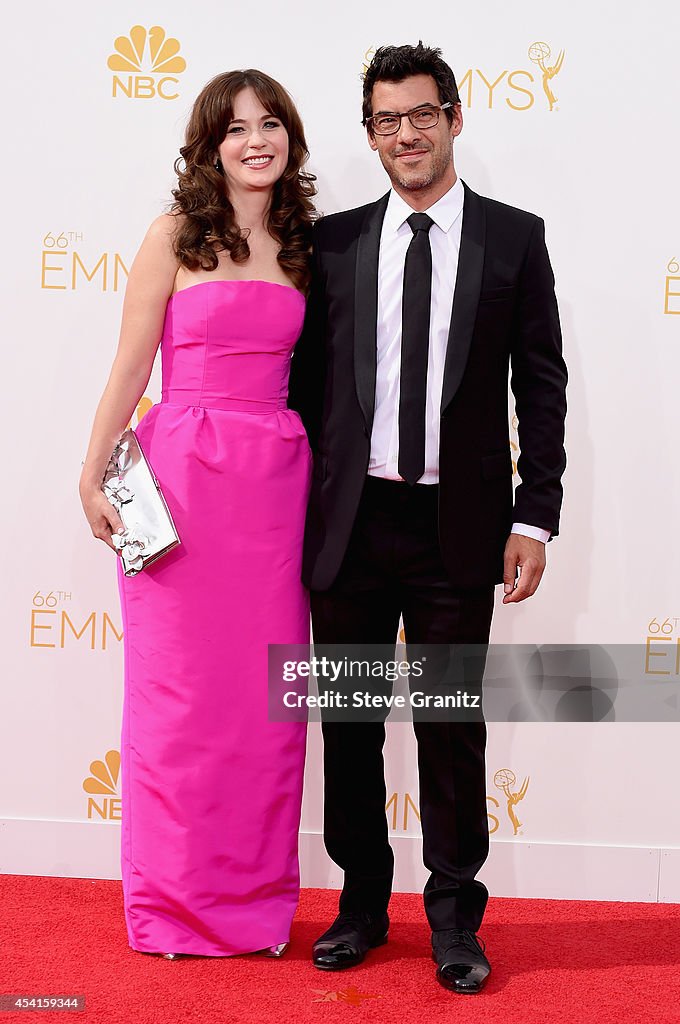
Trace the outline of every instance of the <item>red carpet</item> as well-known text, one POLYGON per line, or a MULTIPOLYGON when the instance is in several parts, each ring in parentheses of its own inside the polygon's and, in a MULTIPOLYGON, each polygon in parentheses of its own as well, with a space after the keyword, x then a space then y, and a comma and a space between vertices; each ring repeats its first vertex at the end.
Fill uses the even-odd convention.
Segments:
POLYGON ((396 895, 392 901, 390 941, 357 969, 338 973, 317 972, 308 961, 311 942, 335 916, 336 892, 304 889, 288 953, 280 961, 248 956, 221 960, 196 958, 173 962, 132 952, 126 944, 120 882, 1 876, 2 910, 0 929, 0 994, 77 994, 86 996, 86 1011, 73 1013, 36 1011, 0 1013, 0 1022, 75 1021, 140 1024, 151 1022, 215 1022, 222 1024, 306 1024, 310 1022, 398 1022, 402 1024, 437 1024, 450 1021, 492 1024, 587 1024, 680 1022, 680 906, 670 905, 495 899, 490 902, 482 933, 494 968, 484 993, 469 998, 446 992, 437 985, 428 951, 429 936, 419 895, 396 895))

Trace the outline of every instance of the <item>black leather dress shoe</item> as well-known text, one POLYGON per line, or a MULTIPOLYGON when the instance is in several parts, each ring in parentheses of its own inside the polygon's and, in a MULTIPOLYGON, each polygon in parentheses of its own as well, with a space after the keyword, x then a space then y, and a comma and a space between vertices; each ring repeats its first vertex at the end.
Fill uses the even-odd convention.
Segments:
POLYGON ((491 966, 485 955, 485 947, 473 931, 465 929, 449 929, 432 932, 433 959, 438 965, 436 976, 441 985, 450 990, 465 994, 475 994, 481 991, 491 971, 491 966))
POLYGON ((389 919, 386 913, 377 917, 361 912, 341 912, 327 931, 317 939, 313 946, 312 961, 315 967, 324 970, 342 970, 358 965, 363 961, 368 950, 382 945, 387 942, 389 919))

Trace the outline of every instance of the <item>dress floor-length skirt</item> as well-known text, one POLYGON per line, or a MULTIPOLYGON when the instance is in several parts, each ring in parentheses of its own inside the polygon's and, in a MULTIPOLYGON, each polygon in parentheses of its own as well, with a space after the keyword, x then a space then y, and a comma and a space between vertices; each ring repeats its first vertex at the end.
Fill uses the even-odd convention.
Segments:
POLYGON ((132 579, 118 573, 123 611, 125 674, 122 738, 122 867, 125 913, 130 944, 135 950, 221 956, 250 952, 288 941, 299 894, 298 841, 305 744, 305 724, 269 721, 267 695, 268 644, 309 642, 309 598, 299 579, 311 456, 299 415, 284 407, 290 354, 301 325, 305 300, 292 289, 268 283, 215 281, 177 292, 169 302, 163 338, 163 401, 148 412, 136 431, 175 520, 182 545, 132 579))

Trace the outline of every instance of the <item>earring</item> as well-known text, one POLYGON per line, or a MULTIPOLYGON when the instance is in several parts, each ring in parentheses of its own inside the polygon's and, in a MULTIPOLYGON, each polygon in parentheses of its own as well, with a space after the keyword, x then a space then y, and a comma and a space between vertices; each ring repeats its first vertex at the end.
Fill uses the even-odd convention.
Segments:
POLYGON ((215 170, 219 173, 223 173, 223 166, 221 161, 219 158, 215 161, 214 166, 215 170))

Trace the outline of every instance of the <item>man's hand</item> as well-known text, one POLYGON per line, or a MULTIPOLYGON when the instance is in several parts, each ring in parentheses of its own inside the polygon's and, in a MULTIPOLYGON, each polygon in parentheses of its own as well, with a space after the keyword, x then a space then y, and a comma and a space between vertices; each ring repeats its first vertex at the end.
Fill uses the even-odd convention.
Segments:
POLYGON ((504 604, 517 603, 533 595, 538 587, 546 565, 545 544, 540 541, 518 534, 512 533, 507 541, 504 554, 504 604), (515 586, 517 566, 520 570, 520 575, 515 586))

